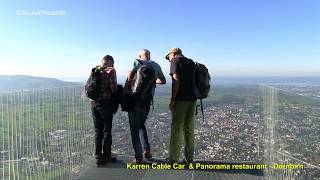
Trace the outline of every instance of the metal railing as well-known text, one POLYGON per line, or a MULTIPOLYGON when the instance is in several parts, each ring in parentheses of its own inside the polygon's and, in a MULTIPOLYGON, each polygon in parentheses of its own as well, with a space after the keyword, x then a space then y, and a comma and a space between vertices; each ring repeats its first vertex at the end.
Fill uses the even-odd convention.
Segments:
POLYGON ((261 86, 263 94, 263 118, 263 126, 264 130, 263 134, 264 158, 263 162, 271 166, 265 170, 265 177, 268 179, 320 179, 320 141, 319 137, 320 121, 320 101, 311 97, 309 97, 282 90, 271 86, 261 86))
POLYGON ((2 94, 0 98, 0 115, 1 119, 0 123, 1 143, 1 179, 70 179, 78 175, 82 167, 92 156, 92 135, 93 137, 92 123, 88 120, 92 117, 89 108, 88 99, 82 96, 82 88, 78 86, 73 87, 17 92, 2 94))
MULTIPOLYGON (((238 99, 232 96, 219 97, 219 90, 214 90, 215 94, 205 100, 205 121, 202 121, 201 112, 197 117, 195 131, 196 144, 195 158, 210 161, 243 162, 252 162, 269 165, 264 174, 267 179, 297 179, 302 178, 309 179, 319 177, 319 159, 315 158, 319 153, 319 142, 307 142, 317 140, 315 128, 319 128, 319 117, 317 111, 320 107, 317 103, 306 104, 297 108, 297 104, 291 103, 289 99, 296 96, 288 97, 288 93, 270 86, 263 85, 255 88, 254 92, 250 92, 249 101, 238 99), (274 164, 302 164, 304 168, 292 169, 280 169, 274 168, 274 164), (301 122, 306 121, 306 123, 298 124, 291 115, 299 111, 302 118, 301 122), (301 135, 302 139, 294 133, 300 130, 312 137, 301 135), (314 122, 315 126, 308 127, 314 122)), ((76 179, 82 169, 93 157, 94 143, 93 139, 94 133, 89 100, 84 96, 82 86, 6 93, 0 95, 0 161, 0 178, 5 179, 76 179)), ((146 124, 152 148, 153 156, 163 158, 168 157, 171 117, 168 107, 170 98, 169 94, 161 93, 155 97, 154 110, 151 110, 146 124)), ((128 118, 127 114, 119 109, 113 120, 113 145, 112 149, 113 153, 130 155, 134 154, 131 142, 128 118)))

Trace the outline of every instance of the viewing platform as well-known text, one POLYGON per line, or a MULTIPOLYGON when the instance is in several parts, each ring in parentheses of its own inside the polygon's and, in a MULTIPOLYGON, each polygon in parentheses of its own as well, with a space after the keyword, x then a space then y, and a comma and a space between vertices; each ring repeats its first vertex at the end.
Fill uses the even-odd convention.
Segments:
MULTIPOLYGON (((192 180, 215 179, 235 179, 258 180, 264 179, 263 170, 255 169, 251 170, 229 169, 195 170, 191 170, 186 167, 183 169, 160 169, 152 168, 152 163, 161 164, 165 164, 165 159, 157 159, 145 160, 143 165, 149 165, 149 169, 131 169, 127 167, 133 160, 134 156, 120 155, 116 157, 119 159, 116 163, 109 163, 101 167, 97 167, 94 159, 90 161, 86 167, 82 170, 78 179, 79 180, 129 180, 169 180, 173 179, 178 180, 192 180)), ((255 165, 251 162, 237 162, 215 161, 196 161, 193 163, 199 163, 203 165, 230 165, 230 167, 233 165, 239 165, 246 164, 255 165)))

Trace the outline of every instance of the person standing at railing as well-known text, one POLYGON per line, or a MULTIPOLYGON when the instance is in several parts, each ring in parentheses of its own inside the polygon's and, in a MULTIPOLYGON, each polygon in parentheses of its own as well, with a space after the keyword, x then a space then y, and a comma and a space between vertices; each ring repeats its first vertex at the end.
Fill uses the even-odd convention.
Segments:
POLYGON ((169 149, 169 156, 168 163, 174 163, 179 161, 181 147, 182 145, 182 137, 184 134, 185 143, 185 147, 184 151, 185 157, 185 161, 189 163, 193 162, 194 148, 194 122, 195 116, 196 102, 197 98, 193 90, 193 80, 192 82, 195 66, 193 61, 183 56, 181 49, 177 48, 171 48, 165 58, 170 61, 170 74, 172 78, 172 92, 171 101, 169 107, 172 113, 171 133, 169 149))
POLYGON ((135 84, 131 86, 134 95, 140 80, 141 84, 140 90, 146 92, 142 98, 142 93, 138 93, 134 96, 132 110, 131 108, 128 112, 131 134, 133 147, 135 152, 135 159, 133 163, 142 163, 143 156, 148 159, 152 158, 151 151, 146 128, 145 124, 150 108, 154 94, 156 84, 165 84, 166 80, 164 75, 159 64, 154 61, 150 60, 150 51, 146 49, 139 50, 139 58, 134 61, 132 69, 128 72, 128 80, 129 84, 135 84), (144 70, 142 70, 143 65, 146 71, 147 67, 150 67, 154 73, 152 78, 146 75, 147 74, 142 75, 144 70), (145 75, 146 79, 141 78, 145 75), (147 85, 149 81, 151 85, 147 85), (141 138, 139 137, 141 133, 141 138), (148 82, 141 82, 146 81, 148 82))
POLYGON ((99 85, 98 97, 95 100, 91 101, 91 106, 95 131, 95 154, 96 162, 97 166, 101 166, 108 162, 116 162, 117 160, 116 158, 111 156, 112 135, 111 134, 113 114, 113 110, 112 93, 115 93, 117 90, 117 80, 116 71, 114 67, 114 60, 112 56, 106 55, 102 60, 102 64, 99 85))

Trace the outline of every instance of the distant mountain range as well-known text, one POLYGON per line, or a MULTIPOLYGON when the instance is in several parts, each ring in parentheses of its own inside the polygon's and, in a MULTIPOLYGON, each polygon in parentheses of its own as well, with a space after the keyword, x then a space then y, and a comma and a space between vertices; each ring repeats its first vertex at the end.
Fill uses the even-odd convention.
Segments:
MULTIPOLYGON (((85 83, 83 82, 77 82, 65 81, 53 78, 36 77, 32 76, 22 75, 0 75, 0 92, 5 92, 26 90, 43 89, 47 89, 59 87, 63 87, 77 85, 85 83)), ((244 85, 264 84, 277 85, 297 85, 320 86, 320 76, 292 77, 215 77, 215 75, 212 79, 212 86, 221 85, 235 85, 239 84, 244 85)), ((167 94, 169 92, 168 90, 171 86, 171 79, 169 78, 166 85, 157 87, 157 93, 163 93, 167 94)), ((120 84, 124 84, 125 83, 118 79, 120 84)))
POLYGON ((277 84, 286 85, 312 85, 319 86, 320 84, 320 76, 299 76, 297 77, 275 76, 273 77, 213 77, 212 82, 213 80, 213 84, 221 85, 230 84, 260 84, 279 85, 277 84))
POLYGON ((64 81, 52 78, 36 77, 32 76, 20 75, 0 75, 0 92, 4 92, 17 91, 26 90, 43 89, 61 87, 71 86, 75 85, 79 85, 81 83, 64 81))

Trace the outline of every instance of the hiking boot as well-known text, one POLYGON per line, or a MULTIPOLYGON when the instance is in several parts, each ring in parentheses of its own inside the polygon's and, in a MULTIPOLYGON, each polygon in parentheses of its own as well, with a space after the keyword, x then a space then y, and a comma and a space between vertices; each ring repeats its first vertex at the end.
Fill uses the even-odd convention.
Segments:
POLYGON ((137 158, 135 159, 134 159, 132 163, 135 164, 143 164, 143 159, 141 158, 137 158))
POLYGON ((152 154, 151 154, 150 150, 144 152, 144 157, 147 159, 151 159, 152 158, 152 154))
POLYGON ((174 163, 178 163, 176 161, 172 160, 171 160, 168 158, 166 158, 165 163, 171 165, 172 167, 174 163))
POLYGON ((188 168, 191 163, 194 165, 194 161, 193 160, 189 160, 189 161, 185 159, 184 158, 182 163, 188 166, 188 168))
POLYGON ((100 157, 96 157, 96 166, 99 167, 104 166, 106 162, 104 158, 100 157))
POLYGON ((115 157, 110 156, 112 157, 107 157, 106 160, 107 163, 116 163, 117 162, 117 158, 115 157))

